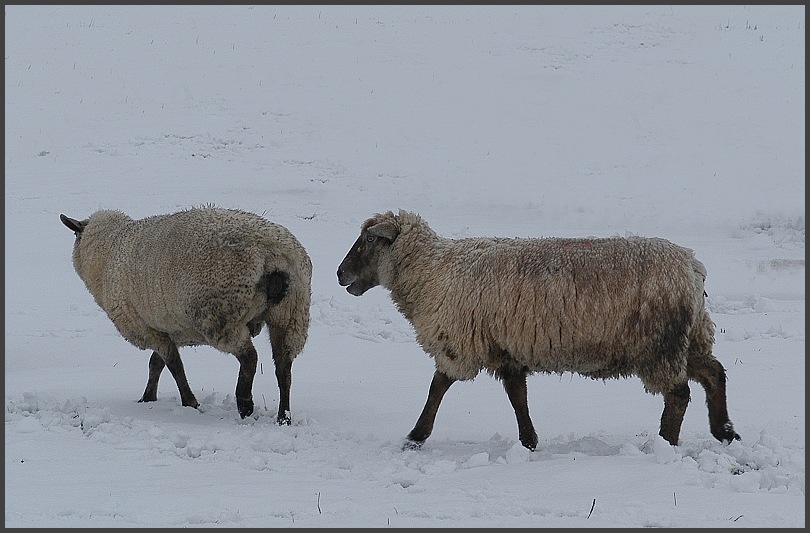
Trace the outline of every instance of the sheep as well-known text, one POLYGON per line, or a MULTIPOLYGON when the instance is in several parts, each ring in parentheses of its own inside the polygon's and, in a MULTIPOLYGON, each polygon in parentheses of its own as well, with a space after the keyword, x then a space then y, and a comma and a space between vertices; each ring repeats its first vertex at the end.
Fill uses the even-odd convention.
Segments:
POLYGON ((660 238, 444 238, 435 233, 417 212, 376 213, 362 224, 360 234, 337 269, 338 283, 356 297, 379 285, 389 290, 391 300, 414 328, 417 342, 435 361, 435 370, 424 407, 402 449, 419 449, 432 432, 440 401, 455 380, 471 380, 484 369, 502 384, 514 410, 521 444, 533 452, 539 441, 528 410, 526 376, 535 373, 576 373, 595 379, 639 376, 647 393, 664 395, 664 405, 659 434, 672 445, 677 445, 685 411, 690 398, 689 380, 697 381, 705 389, 711 435, 723 443, 740 440, 727 413, 725 368, 712 354, 714 327, 704 303, 705 268, 692 251, 660 238))
POLYGON ((179 389, 182 405, 198 408, 199 404, 188 383, 177 347, 206 345, 234 355, 240 364, 235 396, 240 418, 250 417, 254 409, 252 390, 258 359, 252 340, 267 324, 280 395, 277 424, 290 425, 290 395, 292 362, 302 350, 307 340, 310 317, 312 263, 305 249, 289 230, 258 215, 240 210, 220 208, 210 205, 134 220, 119 210, 103 209, 80 221, 60 214, 61 222, 76 234, 71 258, 75 270, 95 300, 125 339, 138 348, 153 351, 148 366, 148 381, 140 402, 156 401, 159 376, 167 366, 179 389))

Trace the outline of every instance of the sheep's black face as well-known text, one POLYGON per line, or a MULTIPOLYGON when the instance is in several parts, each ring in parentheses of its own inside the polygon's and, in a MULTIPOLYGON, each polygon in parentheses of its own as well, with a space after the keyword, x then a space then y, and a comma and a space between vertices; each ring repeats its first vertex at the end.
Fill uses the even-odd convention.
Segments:
POLYGON ((380 255, 390 243, 387 239, 370 234, 364 229, 341 263, 337 271, 337 276, 339 284, 346 287, 347 292, 355 296, 359 296, 379 284, 378 263, 380 255))

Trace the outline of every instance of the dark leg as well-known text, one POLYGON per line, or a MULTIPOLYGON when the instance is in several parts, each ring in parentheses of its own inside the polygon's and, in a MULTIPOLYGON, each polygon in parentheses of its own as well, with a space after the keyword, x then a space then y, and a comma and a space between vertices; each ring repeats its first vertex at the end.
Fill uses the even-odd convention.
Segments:
POLYGON ((409 434, 403 449, 418 449, 429 436, 432 432, 437 412, 444 395, 455 380, 443 373, 437 370, 434 374, 429 390, 427 401, 416 424, 409 434))
POLYGON ((287 425, 291 424, 290 405, 291 373, 292 360, 286 345, 284 333, 277 332, 275 327, 271 332, 271 342, 276 375, 279 391, 279 407, 277 417, 277 423, 280 425, 287 425))
POLYGON ((664 409, 662 414, 659 434, 672 445, 678 444, 680 430, 687 407, 690 400, 690 391, 688 383, 682 383, 664 394, 664 409))
POLYGON ((142 397, 138 402, 151 402, 157 400, 157 395, 158 381, 161 373, 165 366, 165 362, 159 355, 157 352, 153 352, 150 358, 149 365, 149 372, 147 385, 142 397))
POLYGON ((236 401, 239 414, 243 418, 249 416, 253 413, 254 407, 252 396, 252 389, 258 361, 258 355, 251 341, 249 339, 240 352, 235 355, 240 364, 240 368, 237 381, 236 390, 236 401))
MULTIPOLYGON (((199 404, 190 388, 185 374, 184 367, 177 348, 174 344, 170 344, 167 348, 167 354, 163 358, 166 365, 174 378, 181 396, 182 405, 198 408, 199 404)), ((152 370, 152 360, 150 360, 150 379, 152 370)))
POLYGON ((519 438, 524 447, 534 452, 538 442, 538 437, 530 418, 527 400, 526 372, 515 372, 507 371, 500 376, 506 392, 515 412, 519 431, 519 438))
POLYGON ((735 432, 727 410, 726 387, 726 375, 725 370, 721 363, 713 357, 702 359, 689 359, 687 367, 688 376, 692 379, 699 382, 705 391, 711 434, 719 441, 729 443, 733 440, 741 440, 740 436, 735 432))

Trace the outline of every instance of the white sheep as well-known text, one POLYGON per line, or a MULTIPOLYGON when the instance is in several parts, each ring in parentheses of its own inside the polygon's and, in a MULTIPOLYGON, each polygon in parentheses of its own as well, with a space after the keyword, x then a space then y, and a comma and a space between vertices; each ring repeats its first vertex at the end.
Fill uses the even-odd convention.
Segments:
POLYGON ((639 376, 647 392, 665 396, 659 435, 675 446, 690 397, 689 380, 697 381, 705 388, 711 434, 720 441, 740 440, 727 413, 725 368, 712 354, 715 328, 704 305, 705 266, 694 257, 693 251, 659 238, 479 238, 447 239, 436 234, 418 214, 402 211, 374 215, 362 224, 361 232, 337 270, 338 283, 357 297, 378 284, 389 290, 392 301, 413 326, 418 343, 435 361, 435 370, 424 409, 406 440, 405 448, 419 448, 431 434, 441 399, 455 380, 471 380, 483 369, 501 381, 515 412, 521 444, 534 451, 538 441, 528 410, 526 376, 535 372, 555 373, 574 372, 596 379, 639 376))
POLYGON ((312 264, 304 248, 288 229, 246 211, 205 206, 136 220, 117 210, 100 210, 81 222, 60 214, 61 221, 76 234, 72 257, 74 268, 99 306, 105 311, 123 337, 138 348, 152 350, 147 384, 140 402, 156 401, 159 375, 167 366, 177 384, 183 405, 196 408, 200 405, 188 385, 178 346, 208 345, 235 356, 240 364, 235 396, 240 417, 245 418, 253 413, 252 389, 258 358, 252 339, 267 324, 280 394, 277 422, 281 424, 290 424, 289 403, 292 363, 307 341, 310 313, 312 264))

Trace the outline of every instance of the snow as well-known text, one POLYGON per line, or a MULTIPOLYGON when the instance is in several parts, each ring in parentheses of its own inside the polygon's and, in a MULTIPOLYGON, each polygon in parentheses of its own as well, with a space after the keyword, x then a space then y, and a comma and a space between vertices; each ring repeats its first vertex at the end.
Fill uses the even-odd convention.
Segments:
POLYGON ((805 6, 24 6, 5 6, 5 527, 805 527, 805 6), (707 268, 708 305, 718 329, 715 353, 727 369, 729 413, 742 440, 725 445, 710 437, 702 388, 695 384, 677 447, 657 436, 663 398, 645 393, 639 379, 595 381, 574 374, 529 377, 529 406, 541 441, 534 453, 520 446, 514 414, 501 385, 486 374, 451 387, 439 409, 434 432, 419 451, 400 449, 424 403, 434 367, 382 287, 355 298, 337 284, 336 268, 370 214, 401 208, 418 212, 445 237, 657 235, 694 249, 707 268), (255 339, 261 366, 254 385, 257 412, 242 421, 235 407, 236 359, 206 347, 181 349, 189 381, 202 406, 181 408, 176 385, 164 374, 156 403, 137 403, 146 381, 149 354, 126 343, 90 296, 70 264, 73 234, 58 221, 60 212, 81 220, 99 208, 116 208, 138 218, 209 203, 254 211, 288 227, 305 245, 314 262, 312 320, 308 344, 293 366, 291 427, 274 424, 278 395, 266 332, 255 339))

